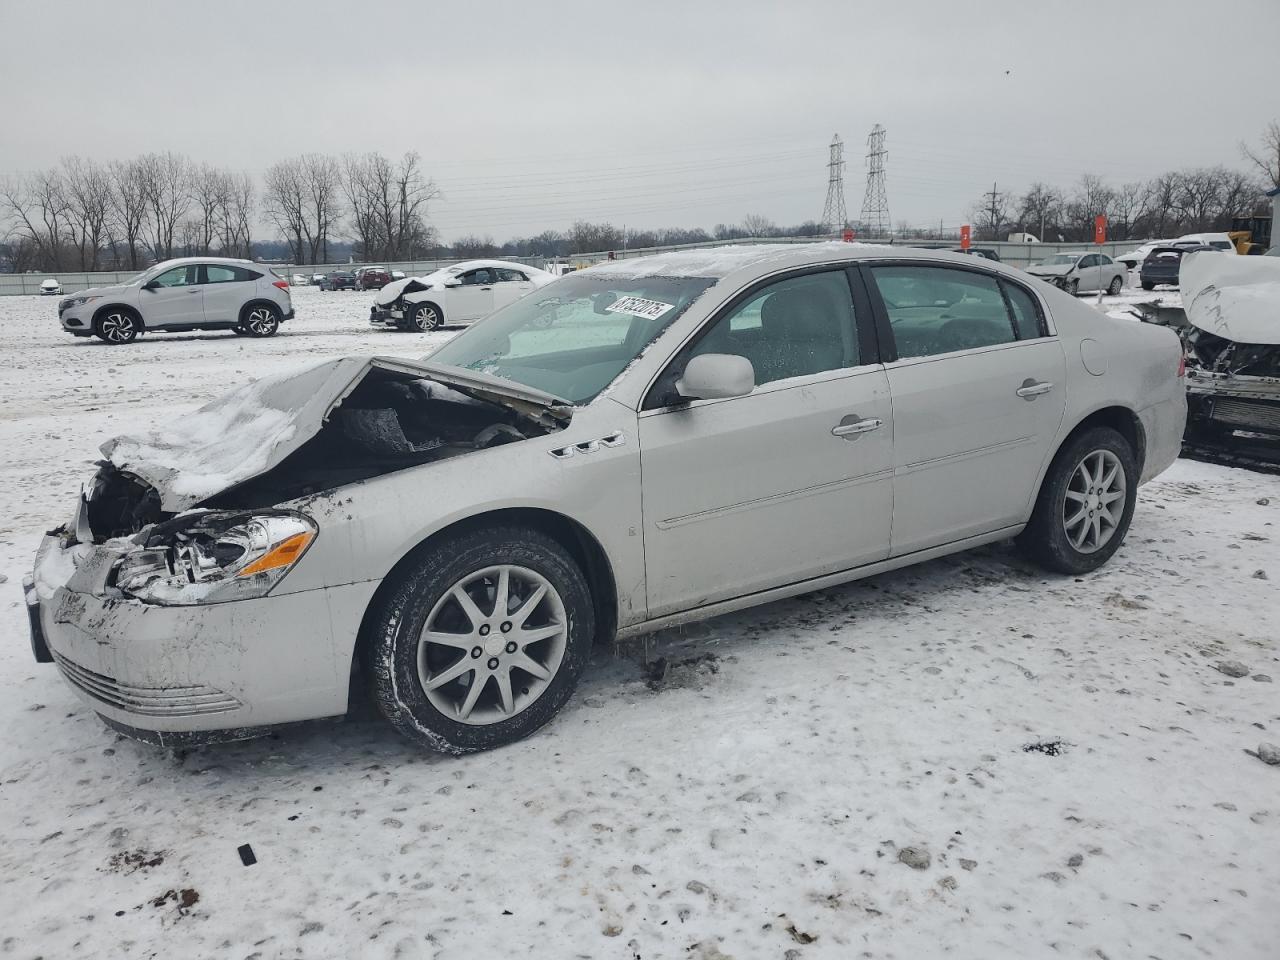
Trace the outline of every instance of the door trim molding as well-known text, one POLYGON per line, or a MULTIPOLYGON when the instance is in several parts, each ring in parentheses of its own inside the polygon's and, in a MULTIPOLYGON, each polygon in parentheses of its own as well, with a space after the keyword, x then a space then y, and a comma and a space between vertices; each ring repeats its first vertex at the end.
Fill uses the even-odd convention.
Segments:
POLYGON ((765 507, 881 480, 891 479, 894 473, 891 468, 872 473, 797 489, 724 506, 717 507, 687 515, 656 521, 655 526, 663 531, 688 524, 729 515, 761 507, 765 507))
POLYGON ((929 469, 939 465, 954 463, 987 455, 993 453, 1009 449, 1036 441, 1037 437, 1033 435, 1014 439, 939 457, 912 462, 895 469, 894 476, 905 476, 923 469, 929 469))

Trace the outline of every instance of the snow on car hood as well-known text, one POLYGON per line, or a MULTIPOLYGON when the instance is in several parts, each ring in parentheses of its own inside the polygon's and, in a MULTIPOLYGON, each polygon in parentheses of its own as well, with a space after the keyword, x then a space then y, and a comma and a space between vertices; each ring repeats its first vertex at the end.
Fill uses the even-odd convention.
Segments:
POLYGON ((1189 322, 1200 329, 1236 343, 1280 346, 1280 259, 1265 257, 1222 256, 1205 252, 1187 254, 1182 258, 1179 277, 1184 306, 1189 322))
POLYGON ((1070 272, 1074 268, 1074 264, 1069 264, 1065 265, 1034 265, 1028 268, 1027 272, 1033 275, 1040 276, 1063 276, 1070 272))
POLYGON ((560 421, 569 419, 568 403, 550 394, 484 374, 426 362, 376 356, 351 356, 316 364, 294 372, 265 377, 230 392, 178 420, 151 431, 118 437, 103 444, 100 451, 119 470, 137 477, 157 490, 163 510, 179 513, 273 468, 317 434, 333 411, 374 368, 402 375, 406 380, 426 379, 445 384, 480 399, 510 407, 528 415, 548 417, 560 421))

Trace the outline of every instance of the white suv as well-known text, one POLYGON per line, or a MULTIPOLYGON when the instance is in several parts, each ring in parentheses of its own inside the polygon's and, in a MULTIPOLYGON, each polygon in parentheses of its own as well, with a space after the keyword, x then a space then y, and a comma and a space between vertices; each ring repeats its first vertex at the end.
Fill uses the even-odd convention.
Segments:
POLYGON ((130 343, 142 332, 229 329, 240 335, 263 337, 275 335, 281 322, 294 318, 288 282, 266 267, 248 260, 201 257, 168 260, 156 265, 123 284, 87 289, 59 302, 59 317, 63 330, 80 337, 95 335, 110 344, 130 343))

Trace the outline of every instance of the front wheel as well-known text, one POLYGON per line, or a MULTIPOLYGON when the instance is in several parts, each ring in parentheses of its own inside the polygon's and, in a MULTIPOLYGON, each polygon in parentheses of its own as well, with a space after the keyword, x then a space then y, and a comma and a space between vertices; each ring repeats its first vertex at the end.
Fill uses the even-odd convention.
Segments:
POLYGON ((1114 276, 1108 288, 1108 293, 1112 296, 1118 296, 1120 293, 1124 282, 1120 276, 1114 276))
POLYGON ((280 322, 279 312, 272 306, 264 304, 258 304, 252 306, 245 311, 240 326, 251 336, 261 338, 273 336, 278 331, 280 322))
POLYGON ((94 334, 108 344, 122 344, 129 343, 135 340, 141 330, 141 324, 136 315, 127 310, 114 310, 99 317, 94 323, 94 334))
POLYGON ((416 307, 412 315, 411 323, 413 328, 420 332, 428 332, 436 329, 442 324, 442 318, 438 309, 434 304, 424 303, 416 307))
POLYGON ((1073 296, 1077 295, 1079 291, 1079 279, 1073 279, 1068 282, 1067 291, 1073 296))
POLYGON ((1136 455, 1126 438, 1108 426, 1087 429, 1058 452, 1044 480, 1030 522, 1017 539, 1018 546, 1036 562, 1052 571, 1067 574, 1080 574, 1099 568, 1116 552, 1128 531, 1136 499, 1139 470, 1136 455))
POLYGON ((459 754, 508 744, 528 735, 547 723, 568 701, 586 665, 595 631, 594 610, 585 576, 569 553, 557 542, 539 531, 520 527, 490 527, 459 534, 432 545, 378 604, 361 643, 374 702, 391 725, 407 738, 434 749, 459 754))
POLYGON ((1149 291, 1153 290, 1155 285, 1154 282, 1146 281, 1140 281, 1141 288, 1145 291, 1149 291))

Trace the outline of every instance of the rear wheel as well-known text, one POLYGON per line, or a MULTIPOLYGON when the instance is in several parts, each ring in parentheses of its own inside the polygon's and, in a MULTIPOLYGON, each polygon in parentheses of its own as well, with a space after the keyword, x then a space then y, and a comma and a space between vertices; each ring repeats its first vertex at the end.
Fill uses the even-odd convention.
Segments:
POLYGON ((112 344, 122 344, 132 342, 141 331, 141 323, 138 317, 131 311, 123 309, 113 309, 94 320, 94 333, 105 342, 112 344))
POLYGON ((1112 280, 1108 288, 1108 293, 1112 296, 1118 296, 1120 293, 1123 286, 1123 281, 1121 277, 1117 275, 1112 280))
POLYGON ((519 527, 491 527, 453 535, 424 553, 372 612, 362 648, 373 699, 392 726, 411 740, 457 755, 506 744, 531 734, 551 719, 569 699, 586 665, 595 630, 594 611, 586 579, 575 561, 558 542, 535 530, 519 527))
POLYGON ((254 304, 245 309, 242 313, 242 319, 239 325, 247 335, 261 338, 273 336, 278 330, 281 317, 275 307, 265 304, 254 304))
POLYGON ((1058 573, 1077 574, 1096 570, 1116 552, 1127 533, 1135 504, 1139 470, 1135 453, 1123 435, 1108 427, 1093 427, 1081 433, 1058 452, 1044 480, 1028 527, 1016 538, 1020 548, 1040 565, 1058 573))

